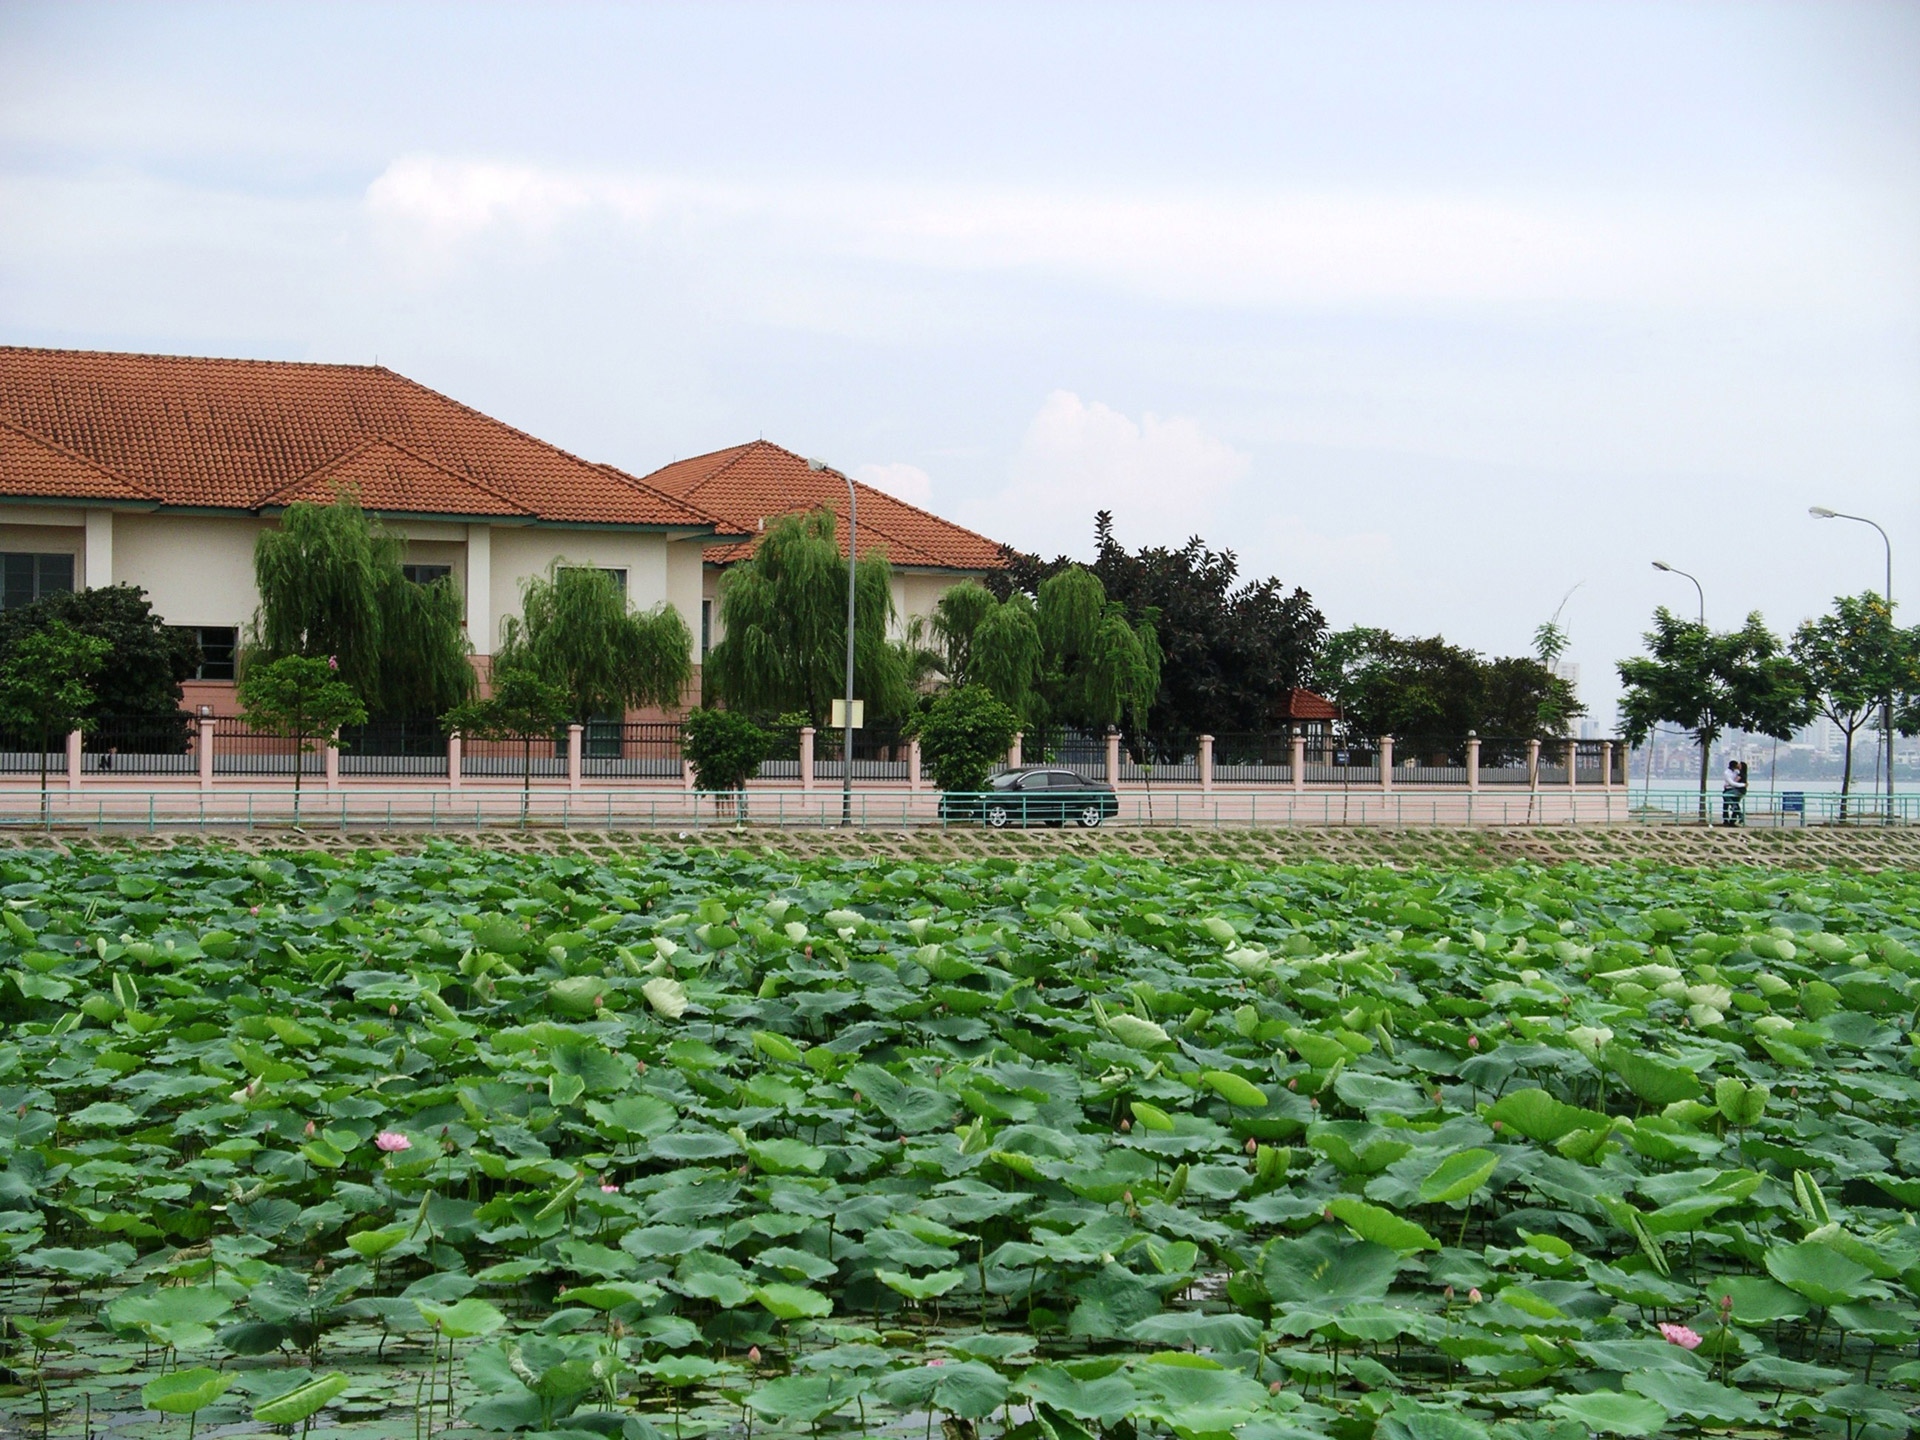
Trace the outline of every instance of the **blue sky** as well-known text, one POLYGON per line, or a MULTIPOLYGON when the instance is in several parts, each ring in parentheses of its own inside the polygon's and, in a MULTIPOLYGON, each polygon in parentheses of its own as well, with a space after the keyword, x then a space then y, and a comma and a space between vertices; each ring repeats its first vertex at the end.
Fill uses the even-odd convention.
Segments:
POLYGON ((1024 548, 1085 553, 1100 505, 1129 544, 1204 538, 1313 593, 1335 624, 1367 622, 1512 653, 1577 584, 1566 610, 1588 702, 1612 719, 1612 659, 1631 652, 1656 602, 1692 608, 1692 587, 1649 568, 1656 556, 1699 574, 1717 622, 1759 607, 1781 629, 1881 575, 1879 540, 1863 527, 1806 519, 1810 502, 1873 515, 1895 536, 1897 595, 1920 566, 1920 6, 1885 4, 952 5, 104 6, 0 5, 0 338, 15 343, 383 363, 587 456, 638 470, 763 434, 1024 548))

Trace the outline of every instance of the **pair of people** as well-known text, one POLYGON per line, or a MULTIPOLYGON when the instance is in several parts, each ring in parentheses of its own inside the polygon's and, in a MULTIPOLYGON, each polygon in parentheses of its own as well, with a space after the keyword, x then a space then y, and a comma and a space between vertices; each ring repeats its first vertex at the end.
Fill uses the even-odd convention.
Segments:
POLYGON ((1722 825, 1730 827, 1744 824, 1744 796, 1748 787, 1748 767, 1746 762, 1729 759, 1723 774, 1723 812, 1722 825))

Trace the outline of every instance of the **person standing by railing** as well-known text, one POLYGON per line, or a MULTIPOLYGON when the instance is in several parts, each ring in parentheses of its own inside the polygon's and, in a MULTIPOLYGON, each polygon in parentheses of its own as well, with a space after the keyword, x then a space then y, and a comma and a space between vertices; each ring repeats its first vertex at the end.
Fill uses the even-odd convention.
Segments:
POLYGON ((1747 769, 1745 763, 1734 759, 1728 759, 1723 776, 1723 826, 1730 827, 1744 823, 1743 798, 1747 788, 1747 769))

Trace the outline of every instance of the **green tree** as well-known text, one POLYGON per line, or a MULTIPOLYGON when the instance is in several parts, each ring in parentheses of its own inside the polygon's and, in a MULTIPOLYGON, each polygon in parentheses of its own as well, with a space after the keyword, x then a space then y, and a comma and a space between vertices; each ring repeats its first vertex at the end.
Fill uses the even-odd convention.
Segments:
MULTIPOLYGON (((1128 721, 1130 749, 1147 736, 1152 750, 1170 755, 1184 752, 1196 734, 1264 730, 1291 688, 1304 685, 1325 633, 1325 620, 1304 589, 1289 589, 1276 579, 1244 580, 1232 550, 1213 550, 1196 536, 1179 548, 1147 547, 1131 553, 1115 541, 1110 511, 1095 516, 1095 557, 1091 569, 1104 591, 1136 625, 1148 620, 1163 654, 1162 676, 1144 724, 1128 721)), ((1064 555, 1050 562, 1009 550, 1004 569, 989 580, 996 593, 1038 595, 1042 585, 1075 564, 1064 555)))
POLYGON ((746 787, 772 750, 773 736, 742 714, 720 709, 697 708, 689 712, 683 726, 683 753, 695 772, 697 788, 717 795, 734 795, 738 814, 744 818, 747 806, 746 787))
MULTIPOLYGON (((836 542, 836 516, 823 509, 779 518, 771 524, 752 557, 734 567, 722 583, 720 606, 724 637, 707 656, 707 675, 728 707, 755 715, 802 711, 817 727, 826 721, 833 698, 845 696, 847 563, 836 542)), ((906 648, 889 638, 893 612, 890 567, 884 554, 872 549, 860 558, 855 571, 855 689, 870 718, 905 717, 914 702, 906 648)))
POLYGON ((107 639, 84 633, 63 621, 54 620, 18 637, 0 656, 0 728, 16 735, 34 737, 39 756, 39 776, 43 824, 50 825, 46 754, 54 738, 91 727, 96 696, 92 683, 107 662, 113 648, 107 639))
POLYGON ((521 823, 525 825, 529 806, 532 748, 537 738, 552 737, 570 721, 572 698, 566 689, 525 666, 494 670, 489 695, 453 708, 444 718, 449 730, 476 739, 520 740, 523 752, 523 789, 521 823))
POLYGON ((271 660, 287 656, 329 657, 338 663, 337 679, 349 686, 370 711, 398 715, 437 714, 469 699, 475 683, 463 626, 464 605, 449 576, 423 587, 407 580, 402 569, 405 541, 387 532, 348 495, 329 505, 295 503, 284 512, 278 528, 262 532, 255 545, 255 578, 261 601, 243 670, 256 659, 271 660))
POLYGON ((1034 602, 1024 593, 1016 590, 1001 600, 979 581, 969 580, 949 588, 937 599, 930 626, 942 649, 941 672, 950 688, 982 685, 1023 720, 1033 712, 1036 685, 1041 672, 1042 650, 1034 602))
POLYGON ((1910 713, 1920 692, 1920 628, 1900 630, 1884 596, 1868 591, 1856 596, 1837 596, 1831 613, 1801 623, 1790 642, 1790 655, 1806 678, 1807 694, 1815 712, 1831 720, 1844 736, 1841 815, 1844 820, 1850 790, 1855 732, 1877 719, 1882 702, 1892 696, 1899 717, 1910 713))
POLYGON ((936 785, 945 792, 974 793, 985 789, 993 765, 1006 757, 1021 720, 985 686, 976 684, 952 688, 937 696, 916 723, 924 761, 936 785))
POLYGON ((583 724, 600 715, 623 715, 630 707, 677 705, 692 675, 692 636, 677 611, 665 603, 646 613, 632 610, 617 580, 606 571, 561 560, 522 585, 522 616, 506 618, 492 668, 496 677, 509 670, 528 670, 564 691, 572 720, 583 724))
POLYGON ((1738 631, 1715 633, 1697 622, 1682 620, 1664 606, 1655 611, 1654 628, 1643 637, 1649 654, 1616 663, 1625 691, 1620 708, 1630 742, 1645 740, 1657 723, 1669 723, 1692 732, 1700 748, 1701 815, 1705 817, 1711 746, 1725 729, 1736 728, 1785 740, 1812 715, 1804 675, 1755 611, 1738 631))
POLYGON ((1144 731, 1148 712, 1159 689, 1161 654, 1151 617, 1143 617, 1138 625, 1130 624, 1122 606, 1108 599, 1099 578, 1082 566, 1071 566, 1041 583, 1037 599, 1037 619, 1044 663, 1039 688, 1048 720, 1097 731, 1127 720, 1137 734, 1144 731))
POLYGON ((1328 636, 1316 659, 1313 688, 1338 704, 1349 732, 1364 737, 1440 738, 1459 740, 1471 730, 1496 741, 1492 759, 1499 754, 1497 741, 1564 736, 1570 719, 1581 712, 1569 685, 1533 655, 1489 659, 1438 636, 1408 639, 1377 628, 1353 627, 1328 636))
POLYGON ((332 658, 288 655, 251 664, 236 688, 244 719, 255 730, 293 740, 295 746, 294 765, 295 813, 298 817, 303 758, 345 726, 365 723, 367 710, 351 685, 343 681, 332 658))
MULTIPOLYGON (((148 719, 172 722, 181 711, 181 683, 197 670, 201 657, 197 639, 191 631, 167 625, 155 614, 144 591, 129 585, 115 585, 47 596, 31 604, 0 612, 0 654, 8 653, 24 637, 57 622, 109 642, 108 655, 91 682, 94 699, 88 713, 94 719, 148 719)), ((179 726, 177 751, 187 748, 187 731, 179 726)))

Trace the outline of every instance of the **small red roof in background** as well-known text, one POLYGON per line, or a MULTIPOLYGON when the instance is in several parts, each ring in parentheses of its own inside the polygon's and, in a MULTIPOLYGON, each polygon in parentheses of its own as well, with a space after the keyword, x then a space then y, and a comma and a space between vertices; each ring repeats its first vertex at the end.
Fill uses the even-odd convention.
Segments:
POLYGON ((1339 714, 1338 707, 1320 695, 1302 688, 1294 688, 1287 691, 1284 699, 1277 712, 1279 718, 1299 721, 1330 720, 1337 719, 1339 714))

